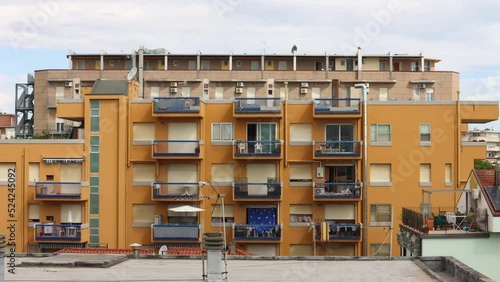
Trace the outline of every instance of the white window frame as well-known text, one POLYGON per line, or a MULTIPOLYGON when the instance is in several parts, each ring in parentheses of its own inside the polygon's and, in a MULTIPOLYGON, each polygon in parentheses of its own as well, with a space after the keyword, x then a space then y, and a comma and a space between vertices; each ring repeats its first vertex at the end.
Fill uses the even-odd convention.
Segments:
POLYGON ((430 187, 432 182, 432 165, 429 163, 421 163, 419 167, 419 180, 420 186, 426 187, 430 187), (424 182, 422 179, 423 176, 422 172, 425 171, 425 168, 428 168, 428 180, 427 178, 424 182))
POLYGON ((421 123, 419 126, 419 136, 420 146, 430 146, 431 144, 431 135, 432 131, 431 124, 429 123, 421 123), (426 133, 422 131, 423 127, 424 126, 428 126, 428 133, 426 133), (423 140, 424 135, 425 136, 428 135, 428 140, 423 140))
MULTIPOLYGON (((370 226, 378 226, 382 227, 391 226, 392 212, 393 212, 391 204, 371 204, 370 207, 370 226), (380 216, 378 211, 375 211, 376 215, 375 213, 376 220, 372 220, 373 218, 373 214, 372 209, 374 206, 376 210, 380 206, 389 206, 390 212, 389 210, 388 216, 389 214, 389 221, 379 221, 378 218, 380 216)), ((387 216, 386 212, 385 214, 384 212, 383 215, 387 216)))
POLYGON ((178 60, 173 60, 173 66, 177 67, 178 65, 178 60))
MULTIPOLYGON (((370 145, 373 146, 392 146, 392 126, 391 124, 383 123, 376 123, 370 125, 370 145), (389 126, 389 131, 388 133, 389 137, 389 141, 379 141, 380 137, 379 136, 379 127, 381 126, 389 126), (375 126, 375 130, 371 130, 374 128, 375 126)), ((381 133, 384 134, 386 133, 381 133)))
POLYGON ((115 65, 115 61, 114 60, 110 60, 109 62, 109 66, 114 67, 115 65))
POLYGON ((226 122, 222 122, 220 123, 212 123, 211 130, 211 140, 213 144, 226 145, 232 145, 232 141, 234 138, 234 123, 226 122), (223 125, 229 125, 231 128, 231 135, 229 139, 222 139, 222 133, 221 126, 223 125), (219 136, 214 136, 214 131, 215 126, 219 126, 219 136))
POLYGON ((371 187, 391 187, 392 185, 392 164, 388 163, 372 163, 369 165, 370 173, 370 180, 369 182, 371 187), (390 177, 389 181, 372 181, 372 167, 374 167, 375 166, 388 166, 389 168, 389 177, 390 177))
POLYGON ((304 204, 291 204, 290 206, 290 210, 292 210, 292 206, 307 206, 311 209, 311 213, 294 213, 290 212, 289 221, 289 226, 296 226, 294 227, 301 226, 308 226, 313 222, 312 219, 312 205, 304 204))

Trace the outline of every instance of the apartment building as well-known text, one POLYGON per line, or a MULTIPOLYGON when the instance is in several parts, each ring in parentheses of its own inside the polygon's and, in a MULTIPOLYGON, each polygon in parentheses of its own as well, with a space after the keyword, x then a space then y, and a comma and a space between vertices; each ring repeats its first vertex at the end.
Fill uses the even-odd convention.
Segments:
POLYGON ((486 159, 492 163, 498 162, 500 155, 500 131, 495 130, 486 128, 487 129, 482 130, 475 128, 463 133, 462 136, 462 141, 469 142, 485 142, 487 147, 486 156, 481 159, 486 159))
MULTIPOLYGON (((470 123, 483 123, 498 119, 498 102, 459 102, 459 74, 451 71, 436 71, 437 59, 397 54, 363 56, 360 52, 351 56, 327 55, 173 54, 161 49, 149 50, 142 48, 132 54, 68 54, 69 70, 36 70, 34 82, 34 132, 40 132, 61 121, 72 126, 67 134, 72 139, 0 144, 5 154, 2 172, 16 166, 18 187, 17 202, 25 208, 15 215, 25 228, 18 230, 18 246, 23 250, 49 251, 57 248, 106 245, 110 248, 125 248, 134 242, 146 245, 199 246, 203 231, 225 231, 227 244, 259 255, 399 255, 399 248, 392 247, 397 235, 389 230, 401 221, 398 211, 404 206, 419 206, 422 189, 433 187, 452 190, 462 189, 475 160, 487 150, 478 143, 461 142, 461 135, 470 123), (175 212, 170 209, 184 205, 202 208, 201 212, 175 212), (369 88, 366 99, 361 85, 369 88), (55 107, 47 102, 55 99, 55 107)), ((436 196, 434 201, 450 206, 456 204, 447 197, 436 196)))
POLYGON ((8 114, 4 112, 5 113, 0 113, 0 138, 3 139, 8 139, 13 138, 17 135, 15 134, 16 120, 16 116, 12 114, 8 114))

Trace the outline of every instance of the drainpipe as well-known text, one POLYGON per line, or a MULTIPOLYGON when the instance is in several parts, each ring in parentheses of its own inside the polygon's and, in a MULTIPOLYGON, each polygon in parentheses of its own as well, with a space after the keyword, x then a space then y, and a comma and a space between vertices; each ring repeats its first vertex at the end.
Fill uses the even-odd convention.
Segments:
POLYGON ((141 45, 139 48, 138 52, 139 58, 139 62, 138 71, 139 69, 138 76, 140 85, 139 90, 139 96, 140 98, 144 98, 144 46, 141 45))
POLYGON ((361 49, 363 48, 359 47, 358 46, 357 55, 357 78, 358 80, 362 78, 361 77, 363 61, 361 49))
MULTIPOLYGON (((461 159, 462 144, 461 137, 461 120, 460 99, 460 91, 457 91, 457 125, 456 123, 457 129, 456 134, 457 146, 457 150, 456 154, 457 158, 457 163, 456 167, 457 167, 456 173, 457 175, 456 179, 457 179, 456 187, 457 191, 461 186, 460 181, 461 159)), ((456 205, 457 201, 457 196, 455 192, 454 194, 454 202, 456 205)))
MULTIPOLYGON (((368 154, 367 137, 367 95, 368 90, 367 85, 363 83, 358 83, 360 84, 355 84, 355 88, 362 88, 363 96, 363 125, 364 129, 363 136, 363 184, 362 186, 363 190, 362 194, 363 210, 363 222, 364 226, 363 231, 363 254, 367 256, 368 244, 367 240, 368 236, 368 212, 367 193, 368 189, 367 188, 368 184, 367 177, 367 158, 368 154)), ((359 67, 359 60, 358 65, 359 67)))

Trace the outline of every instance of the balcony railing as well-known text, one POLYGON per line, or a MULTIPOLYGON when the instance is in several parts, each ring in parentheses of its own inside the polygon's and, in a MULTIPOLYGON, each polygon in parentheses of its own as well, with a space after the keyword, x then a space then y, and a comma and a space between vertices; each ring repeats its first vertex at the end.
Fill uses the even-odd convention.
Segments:
POLYGON ((37 241, 81 241, 81 224, 65 224, 61 225, 57 224, 36 224, 34 230, 35 228, 35 236, 37 241))
POLYGON ((153 241, 195 241, 199 240, 199 234, 200 226, 196 224, 156 224, 152 225, 153 241))
POLYGON ((436 208, 429 212, 428 210, 416 208, 402 208, 402 225, 423 233, 434 234, 462 234, 470 232, 488 232, 488 217, 486 212, 481 217, 474 213, 464 214, 451 212, 455 208, 436 208), (422 210, 424 212, 419 212, 418 210, 422 210), (450 212, 446 212, 448 209, 450 212))
POLYGON ((314 141, 314 151, 315 157, 359 157, 361 150, 361 141, 314 141))
POLYGON ((200 113, 200 101, 199 97, 155 97, 153 101, 153 112, 156 113, 200 113))
POLYGON ((327 182, 323 183, 314 183, 314 199, 331 199, 342 198, 359 199, 361 195, 361 183, 357 182, 339 183, 332 183, 327 182))
POLYGON ((355 114, 360 113, 360 98, 320 98, 314 100, 314 110, 315 114, 321 114, 319 115, 328 114, 355 114))
POLYGON ((360 240, 361 236, 361 231, 362 225, 353 223, 336 223, 328 222, 328 230, 325 230, 325 232, 328 232, 328 237, 322 237, 323 232, 322 231, 322 224, 315 224, 314 226, 316 230, 315 234, 316 236, 316 240, 320 240, 324 240, 328 238, 328 240, 360 240))
POLYGON ((79 199, 81 196, 81 182, 35 182, 35 197, 39 199, 79 199))
POLYGON ((234 191, 234 199, 281 199, 281 183, 276 179, 271 182, 263 183, 233 182, 234 191))
POLYGON ((248 114, 271 113, 281 113, 281 98, 235 98, 235 103, 234 110, 235 108, 235 113, 248 114))
POLYGON ((198 198, 199 194, 199 183, 185 182, 154 182, 153 185, 153 199, 175 199, 177 200, 198 198))
POLYGON ((267 225, 245 224, 233 224, 234 234, 234 240, 249 240, 256 241, 260 240, 265 241, 279 241, 281 238, 282 229, 282 225, 267 225))
POLYGON ((199 140, 153 140, 153 157, 172 157, 176 156, 191 157, 200 157, 200 144, 199 140))
POLYGON ((279 140, 269 141, 246 141, 238 140, 234 142, 235 150, 235 157, 245 157, 249 156, 254 157, 279 157, 281 154, 281 148, 283 141, 279 140))

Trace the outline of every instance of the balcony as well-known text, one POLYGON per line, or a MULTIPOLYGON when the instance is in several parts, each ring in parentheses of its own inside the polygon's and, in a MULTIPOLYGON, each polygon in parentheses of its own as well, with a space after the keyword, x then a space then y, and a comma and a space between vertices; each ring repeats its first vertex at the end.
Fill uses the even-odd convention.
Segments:
POLYGON ((486 212, 480 216, 477 214, 471 213, 467 215, 453 212, 445 212, 456 209, 452 208, 439 208, 437 207, 432 209, 432 213, 422 213, 420 208, 402 208, 402 220, 401 225, 420 234, 439 235, 444 235, 444 234, 452 236, 458 234, 469 234, 488 233, 488 215, 486 212))
POLYGON ((361 154, 361 141, 314 141, 314 158, 354 158, 359 158, 361 154))
POLYGON ((51 241, 49 242, 60 241, 81 241, 82 234, 81 224, 66 224, 62 225, 56 224, 36 224, 34 229, 35 231, 35 241, 42 242, 51 241))
POLYGON ((233 105, 234 111, 234 117, 247 117, 254 118, 265 117, 280 118, 282 113, 281 108, 281 98, 235 98, 235 101, 233 105))
POLYGON ((235 241, 270 241, 275 242, 281 240, 282 225, 267 225, 245 224, 233 224, 233 233, 234 231, 233 237, 235 241))
POLYGON ((199 140, 154 140, 152 146, 152 158, 171 159, 199 159, 201 154, 200 153, 202 147, 199 140))
POLYGON ((153 182, 152 200, 167 200, 180 201, 178 200, 194 201, 199 200, 199 183, 194 183, 188 182, 184 183, 178 182, 153 182))
POLYGON ((59 118, 71 120, 76 121, 81 121, 85 118, 84 99, 66 99, 58 98, 56 101, 56 116, 59 118))
POLYGON ((314 200, 322 200, 345 199, 351 199, 356 200, 360 199, 361 195, 361 183, 357 182, 341 183, 330 183, 327 182, 323 183, 314 183, 314 200))
POLYGON ((53 200, 66 199, 80 199, 82 192, 82 187, 80 182, 35 182, 35 199, 53 200))
POLYGON ((155 97, 153 100, 153 116, 166 117, 202 117, 204 108, 203 107, 199 97, 155 97))
POLYGON ((313 114, 314 118, 350 117, 360 117, 360 98, 319 98, 314 100, 314 110, 313 114))
POLYGON ((240 159, 252 158, 267 159, 271 159, 275 160, 281 158, 281 149, 283 142, 282 140, 268 141, 250 141, 236 140, 233 147, 234 157, 240 159))
POLYGON ((281 200, 281 187, 282 185, 277 178, 271 178, 267 183, 260 183, 238 182, 234 182, 233 185, 233 199, 236 200, 281 200))
POLYGON ((153 224, 152 227, 152 238, 153 242, 174 241, 199 241, 200 235, 200 226, 196 224, 153 224))
POLYGON ((347 223, 336 223, 327 221, 326 224, 314 224, 315 230, 315 240, 320 241, 337 241, 342 240, 355 241, 359 241, 361 238, 361 230, 362 226, 361 224, 347 223), (322 230, 327 226, 329 230, 322 230))

